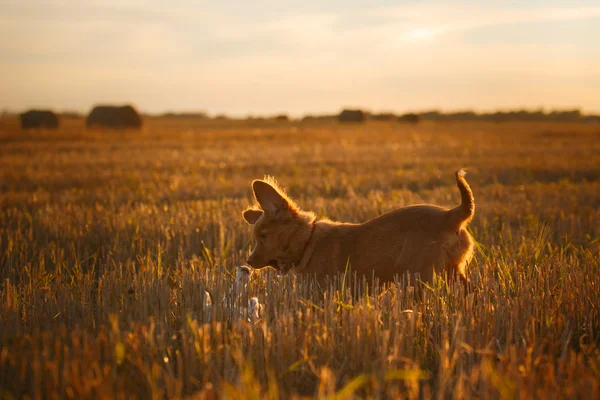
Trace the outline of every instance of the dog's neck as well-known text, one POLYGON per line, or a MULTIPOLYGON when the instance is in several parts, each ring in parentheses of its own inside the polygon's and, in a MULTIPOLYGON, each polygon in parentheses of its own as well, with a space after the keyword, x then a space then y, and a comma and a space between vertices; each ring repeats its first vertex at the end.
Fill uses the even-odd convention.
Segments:
POLYGON ((311 223, 311 227, 310 234, 296 260, 293 264, 293 270, 298 272, 304 268, 307 263, 308 256, 307 251, 315 230, 316 226, 316 221, 313 220, 311 223))

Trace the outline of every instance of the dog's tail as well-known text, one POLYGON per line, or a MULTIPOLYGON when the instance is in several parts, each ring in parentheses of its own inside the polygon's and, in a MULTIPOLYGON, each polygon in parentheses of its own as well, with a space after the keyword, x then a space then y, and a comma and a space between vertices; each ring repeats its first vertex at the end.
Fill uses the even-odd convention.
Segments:
POLYGON ((470 222, 474 215, 475 209, 475 203, 473 193, 465 178, 466 171, 460 168, 455 174, 457 183, 461 196, 461 204, 456 208, 449 210, 449 219, 452 229, 457 231, 465 227, 470 222))

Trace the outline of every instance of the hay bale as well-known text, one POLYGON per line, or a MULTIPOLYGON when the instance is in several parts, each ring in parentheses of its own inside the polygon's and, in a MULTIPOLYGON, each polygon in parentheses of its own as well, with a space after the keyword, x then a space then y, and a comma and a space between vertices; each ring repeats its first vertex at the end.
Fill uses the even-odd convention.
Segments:
POLYGON ((418 114, 412 113, 407 113, 402 115, 397 119, 401 122, 410 123, 416 124, 420 121, 420 117, 418 114))
POLYGON ((357 123, 364 122, 366 117, 364 112, 361 110, 344 109, 338 116, 338 120, 341 122, 352 122, 357 123))
POLYGON ((30 110, 25 112, 20 115, 21 125, 22 129, 34 129, 38 128, 53 129, 57 129, 59 126, 59 121, 58 117, 54 112, 47 110, 30 110))
POLYGON ((289 121, 289 117, 288 116, 284 114, 281 114, 274 117, 274 120, 280 122, 287 122, 289 121))
POLYGON ((104 106, 95 106, 87 117, 86 123, 87 127, 100 127, 118 129, 122 129, 126 128, 133 129, 139 129, 142 125, 142 119, 138 112, 131 105, 119 106, 104 106))

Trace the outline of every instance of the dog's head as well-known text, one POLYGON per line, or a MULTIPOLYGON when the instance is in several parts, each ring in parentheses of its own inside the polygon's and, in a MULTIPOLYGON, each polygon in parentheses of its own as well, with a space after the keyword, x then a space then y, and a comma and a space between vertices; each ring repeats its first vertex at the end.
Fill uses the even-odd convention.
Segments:
POLYGON ((253 226, 253 234, 255 242, 255 246, 247 261, 251 267, 258 269, 270 266, 274 268, 281 274, 287 274, 298 260, 298 244, 294 241, 302 235, 302 229, 311 229, 310 224, 314 219, 314 214, 301 211, 272 178, 264 180, 255 180, 252 184, 254 196, 259 206, 247 209, 243 213, 244 219, 253 226))

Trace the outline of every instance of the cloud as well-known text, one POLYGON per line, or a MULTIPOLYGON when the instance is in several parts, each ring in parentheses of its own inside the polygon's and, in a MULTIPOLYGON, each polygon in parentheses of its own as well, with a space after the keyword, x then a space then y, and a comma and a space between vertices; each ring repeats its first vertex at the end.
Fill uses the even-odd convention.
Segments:
POLYGON ((413 4, 374 6, 370 8, 359 8, 360 2, 348 9, 320 10, 310 3, 302 7, 277 7, 275 2, 263 1, 253 10, 246 7, 236 12, 226 6, 198 6, 189 1, 178 2, 168 7, 152 1, 119 2, 54 0, 47 2, 29 0, 13 1, 1 6, 0 50, 10 51, 8 55, 13 56, 20 51, 25 55, 46 56, 46 62, 54 55, 61 61, 68 57, 77 62, 77 58, 93 62, 101 61, 101 53, 109 53, 111 62, 120 55, 128 59, 155 60, 158 53, 168 57, 178 57, 185 62, 201 60, 205 62, 227 58, 237 59, 275 53, 282 57, 296 58, 303 53, 313 58, 343 56, 359 48, 371 55, 410 46, 415 42, 430 42, 446 35, 517 22, 572 20, 600 16, 600 7, 551 7, 529 8, 504 6, 500 3, 484 4, 472 2, 429 2, 413 4), (261 5, 269 11, 262 12, 261 5))

